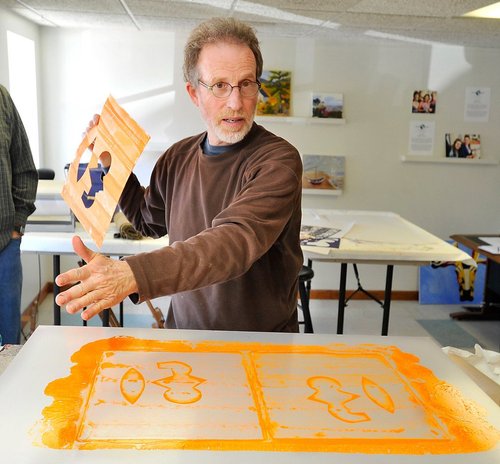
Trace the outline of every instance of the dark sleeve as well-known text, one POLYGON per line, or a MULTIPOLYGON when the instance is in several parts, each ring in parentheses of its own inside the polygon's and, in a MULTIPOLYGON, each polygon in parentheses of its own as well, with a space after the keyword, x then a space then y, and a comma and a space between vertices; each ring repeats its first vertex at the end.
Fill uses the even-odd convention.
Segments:
POLYGON ((146 188, 140 185, 138 178, 132 173, 127 181, 119 201, 119 206, 127 218, 133 225, 135 229, 145 236, 156 238, 162 237, 167 234, 167 226, 165 220, 165 200, 162 193, 157 188, 158 183, 153 180, 155 170, 153 173, 150 186, 146 188))
POLYGON ((28 217, 35 209, 35 200, 38 181, 38 174, 33 159, 27 135, 24 128, 22 121, 12 101, 11 112, 11 138, 10 153, 12 173, 12 194, 15 210, 15 225, 25 225, 28 217))

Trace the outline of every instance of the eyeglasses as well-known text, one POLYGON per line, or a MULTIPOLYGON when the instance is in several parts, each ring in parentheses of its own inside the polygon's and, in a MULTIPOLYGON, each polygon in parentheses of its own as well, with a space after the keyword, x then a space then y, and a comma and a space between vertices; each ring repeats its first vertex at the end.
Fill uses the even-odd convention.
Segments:
POLYGON ((218 98, 226 98, 230 96, 234 88, 239 88, 240 93, 241 97, 254 97, 259 91, 261 87, 261 83, 258 81, 244 80, 238 85, 232 86, 231 84, 224 82, 218 82, 211 86, 205 83, 198 79, 198 83, 212 92, 213 95, 218 98))

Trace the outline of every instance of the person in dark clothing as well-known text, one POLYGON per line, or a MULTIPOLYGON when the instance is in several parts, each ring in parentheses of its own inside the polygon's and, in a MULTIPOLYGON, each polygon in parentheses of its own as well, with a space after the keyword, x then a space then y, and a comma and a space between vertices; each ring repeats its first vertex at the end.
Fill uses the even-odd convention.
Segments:
POLYGON ((33 159, 28 139, 22 121, 9 93, 6 88, 0 85, 0 264, 0 333, 3 343, 20 344, 22 277, 22 269, 20 251, 21 240, 28 217, 35 209, 34 204, 38 181, 38 174, 33 159))
POLYGON ((303 261, 300 243, 302 163, 298 151, 285 140, 271 133, 254 122, 263 63, 258 41, 252 28, 233 18, 215 18, 199 25, 192 33, 185 47, 184 74, 188 95, 199 109, 207 128, 206 132, 184 139, 170 147, 160 158, 154 168, 148 188, 142 188, 135 175, 131 175, 126 184, 119 203, 126 216, 142 234, 153 237, 169 236, 170 245, 153 252, 127 257, 120 261, 111 260, 89 250, 78 237, 74 239, 74 250, 89 264, 59 275, 56 281, 59 286, 79 283, 58 296, 57 301, 72 314, 86 307, 81 316, 86 319, 130 296, 136 302, 173 294, 166 324, 171 328, 298 332, 296 304, 299 272, 303 261))

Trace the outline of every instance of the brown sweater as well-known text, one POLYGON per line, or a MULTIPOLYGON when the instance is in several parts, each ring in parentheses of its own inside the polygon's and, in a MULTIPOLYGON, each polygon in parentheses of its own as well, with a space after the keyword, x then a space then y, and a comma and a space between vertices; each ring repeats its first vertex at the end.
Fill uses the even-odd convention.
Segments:
POLYGON ((167 295, 173 295, 166 325, 173 328, 260 331, 298 331, 296 302, 298 276, 303 260, 299 239, 301 216, 301 186, 302 164, 297 150, 287 142, 254 123, 250 132, 242 143, 237 144, 235 149, 219 155, 205 155, 200 146, 206 134, 189 137, 175 144, 162 155, 153 170, 149 188, 143 189, 134 175, 129 178, 120 201, 120 207, 135 227, 146 236, 159 237, 168 233, 170 246, 126 258, 138 283, 139 294, 134 297, 136 302, 167 295))

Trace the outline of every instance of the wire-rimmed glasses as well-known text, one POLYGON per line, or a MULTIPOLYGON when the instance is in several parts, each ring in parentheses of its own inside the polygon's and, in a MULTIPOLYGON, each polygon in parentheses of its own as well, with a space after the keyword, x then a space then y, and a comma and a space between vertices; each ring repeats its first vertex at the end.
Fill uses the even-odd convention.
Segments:
POLYGON ((198 83, 209 90, 215 97, 220 98, 226 98, 230 96, 234 88, 239 88, 240 93, 241 97, 254 97, 259 91, 261 87, 261 83, 258 81, 252 81, 247 79, 242 81, 239 85, 232 86, 231 84, 224 82, 218 82, 212 85, 209 85, 198 79, 198 83))

